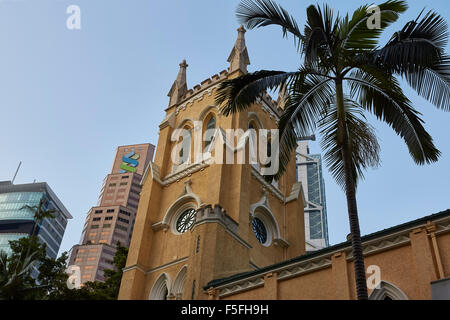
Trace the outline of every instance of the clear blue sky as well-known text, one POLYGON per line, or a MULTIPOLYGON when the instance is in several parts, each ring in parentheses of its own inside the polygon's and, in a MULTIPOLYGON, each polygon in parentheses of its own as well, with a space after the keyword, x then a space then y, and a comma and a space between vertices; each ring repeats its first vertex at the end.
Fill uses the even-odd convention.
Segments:
MULTIPOLYGON (((0 180, 11 180, 19 161, 24 161, 15 183, 26 183, 34 181, 47 181, 75 218, 68 224, 60 252, 78 243, 87 211, 96 204, 102 181, 110 170, 116 146, 146 142, 157 143, 158 127, 168 103, 167 93, 176 76, 179 62, 186 58, 189 65, 187 79, 189 88, 229 66, 226 60, 234 42, 238 25, 234 13, 239 0, 167 0, 163 1, 135 0, 0 0, 0 180), (73 3, 81 8, 81 30, 67 30, 66 25, 66 8, 73 3)), ((423 115, 427 126, 443 156, 438 163, 421 167, 414 165, 403 142, 385 125, 371 118, 380 140, 382 164, 380 168, 368 171, 357 192, 362 234, 369 233, 449 208, 450 182, 450 147, 449 132, 450 114, 437 109, 415 94, 408 88, 406 92, 423 115)), ((280 28, 268 27, 247 32, 246 37, 251 64, 248 71, 263 69, 294 70, 300 62, 291 39, 282 39, 280 28)), ((349 232, 345 196, 326 170, 325 175, 330 240, 332 244, 341 242, 349 232)), ((390 35, 416 16, 424 6, 437 11, 450 21, 448 0, 410 1, 410 8, 386 34, 390 35)), ((296 19, 303 26, 306 6, 312 1, 278 0, 296 19)), ((336 11, 348 12, 366 1, 328 1, 336 11)), ((312 152, 320 152, 316 141, 311 146, 312 152)))

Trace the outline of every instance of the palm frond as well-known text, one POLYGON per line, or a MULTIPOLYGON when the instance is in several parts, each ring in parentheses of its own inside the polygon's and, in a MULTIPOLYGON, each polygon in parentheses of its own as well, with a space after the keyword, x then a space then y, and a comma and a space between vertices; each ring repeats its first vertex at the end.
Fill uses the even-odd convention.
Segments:
POLYGON ((374 53, 373 60, 387 70, 393 73, 400 75, 405 78, 409 85, 418 92, 418 94, 425 98, 436 106, 445 110, 450 111, 450 57, 443 52, 448 40, 448 26, 444 19, 437 13, 430 11, 426 15, 419 20, 420 16, 415 20, 408 22, 401 31, 395 33, 386 45, 374 53))
POLYGON ((287 100, 285 110, 281 116, 278 124, 280 141, 279 160, 279 172, 273 177, 278 180, 285 171, 292 155, 292 151, 296 148, 297 142, 300 137, 310 135, 316 128, 317 123, 323 116, 327 107, 333 99, 333 82, 331 78, 326 77, 309 73, 307 69, 302 69, 292 82, 289 88, 289 96, 287 100))
POLYGON ((421 71, 406 73, 405 77, 409 85, 420 95, 436 106, 446 111, 450 111, 450 56, 444 56, 434 63, 432 67, 426 68, 421 71))
POLYGON ((54 218, 53 214, 58 212, 58 210, 54 209, 44 209, 45 202, 46 202, 45 198, 41 198, 39 204, 34 206, 26 205, 20 208, 20 210, 27 209, 33 212, 35 220, 39 222, 40 221, 46 218, 54 218))
POLYGON ((0 250, 0 283, 1 285, 4 281, 6 284, 6 280, 8 277, 8 257, 7 253, 3 250, 0 250))
POLYGON ((346 18, 342 19, 339 28, 339 34, 342 41, 341 43, 341 47, 349 50, 362 50, 373 49, 377 46, 379 37, 386 28, 398 19, 399 15, 407 10, 408 7, 405 1, 396 0, 392 1, 391 0, 378 5, 379 11, 375 13, 380 15, 379 18, 380 26, 371 28, 368 27, 368 22, 371 17, 375 17, 369 8, 372 6, 366 5, 362 6, 355 10, 351 19, 346 18))
MULTIPOLYGON (((357 186, 358 180, 364 178, 364 170, 370 167, 376 167, 380 164, 379 151, 379 147, 373 127, 368 124, 363 114, 363 108, 353 100, 346 98, 344 99, 345 119, 345 125, 347 129, 348 141, 348 145, 351 155, 351 168, 354 185, 357 186)), ((340 128, 337 107, 332 104, 327 115, 320 121, 321 134, 322 138, 321 143, 321 147, 325 152, 324 159, 332 175, 340 186, 345 190, 346 184, 346 173, 344 167, 342 148, 345 148, 340 139, 340 128)))
POLYGON ((215 94, 215 101, 224 115, 228 116, 229 114, 244 110, 247 108, 253 103, 267 90, 275 89, 292 77, 298 73, 296 72, 270 71, 264 70, 263 70, 243 75, 239 77, 221 82, 215 94))
POLYGON ((332 56, 333 49, 335 41, 339 18, 334 19, 332 11, 330 7, 325 4, 323 10, 318 6, 310 5, 307 9, 307 24, 305 25, 303 47, 303 53, 305 56, 305 61, 308 65, 314 63, 325 64, 328 57, 332 56), (319 59, 321 61, 315 61, 319 59))
POLYGON ((299 45, 303 38, 297 23, 293 17, 282 7, 270 0, 242 0, 236 9, 236 14, 240 23, 244 24, 246 28, 251 29, 271 25, 278 25, 282 27, 283 37, 287 37, 288 32, 292 34, 297 45, 299 45))
POLYGON ((352 95, 356 96, 361 106, 373 114, 379 119, 387 123, 405 142, 414 161, 418 164, 430 163, 438 160, 440 154, 439 150, 435 147, 431 137, 422 125, 423 121, 420 117, 420 113, 411 106, 410 102, 403 93, 397 80, 394 77, 378 79, 375 72, 368 73, 361 70, 352 72, 349 77, 344 78, 350 85, 352 95))

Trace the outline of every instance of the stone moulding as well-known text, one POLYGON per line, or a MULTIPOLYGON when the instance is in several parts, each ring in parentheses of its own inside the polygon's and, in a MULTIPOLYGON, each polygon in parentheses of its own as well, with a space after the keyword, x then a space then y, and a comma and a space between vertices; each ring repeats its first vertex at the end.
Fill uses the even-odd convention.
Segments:
POLYGON ((284 248, 290 247, 289 246, 289 242, 283 238, 281 237, 273 240, 274 245, 284 248))
POLYGON ((177 259, 163 265, 153 268, 148 269, 146 272, 146 274, 150 274, 151 273, 156 272, 162 269, 188 261, 189 257, 183 257, 178 259, 177 259))
POLYGON ((278 271, 277 280, 283 280, 303 274, 314 271, 331 266, 331 258, 323 258, 311 261, 305 261, 304 263, 297 265, 278 271))
POLYGON ((136 269, 140 270, 142 272, 146 275, 151 273, 156 272, 167 267, 186 262, 187 261, 189 257, 181 257, 183 258, 176 259, 172 261, 154 268, 146 268, 141 265, 135 264, 124 268, 123 271, 124 272, 130 271, 136 269))
POLYGON ((256 178, 263 186, 267 190, 277 198, 284 204, 298 199, 299 196, 301 196, 304 204, 306 203, 304 194, 302 186, 300 182, 294 183, 291 192, 289 196, 285 197, 281 191, 276 187, 272 184, 266 181, 262 175, 260 174, 256 168, 252 166, 251 171, 252 176, 256 178))
MULTIPOLYGON (((377 253, 384 250, 391 249, 395 247, 402 246, 410 243, 410 239, 408 235, 409 231, 404 231, 395 234, 387 235, 383 237, 367 241, 363 245, 363 252, 364 256, 366 256, 377 253)), ((352 250, 350 245, 345 251, 347 251, 346 260, 353 260, 353 255, 352 250)))
POLYGON ((165 127, 169 126, 173 128, 175 124, 175 112, 170 112, 172 113, 168 113, 159 126, 160 130, 164 129, 165 127))
POLYGON ((299 181, 298 181, 293 184, 290 195, 285 199, 285 203, 287 203, 298 199, 299 196, 301 196, 305 209, 306 205, 307 201, 306 201, 302 185, 303 184, 299 181))
POLYGON ((155 223, 151 225, 152 229, 152 230, 157 231, 162 230, 167 231, 170 227, 170 225, 166 223, 165 223, 162 221, 155 223))
MULTIPOLYGON (((346 252, 346 261, 353 260, 351 252, 352 250, 350 242, 347 246, 323 253, 323 254, 300 261, 294 262, 288 265, 277 267, 275 265, 273 269, 268 268, 261 272, 253 275, 214 287, 215 290, 220 290, 219 297, 223 297, 242 291, 252 289, 264 285, 264 275, 270 273, 276 272, 278 275, 277 280, 283 280, 323 268, 331 267, 332 262, 331 257, 337 253, 346 252), (255 284, 254 280, 259 278, 263 280, 255 284)), ((367 240, 363 242, 363 249, 364 257, 397 246, 407 245, 410 241, 409 234, 414 229, 426 227, 425 223, 424 225, 411 227, 406 229, 379 237, 371 240, 367 240)), ((442 219, 433 221, 436 227, 435 233, 442 233, 450 231, 450 218, 446 217, 442 219)))
POLYGON ((190 186, 191 182, 189 178, 185 183, 183 190, 179 196, 171 205, 166 211, 163 220, 153 224, 151 226, 154 231, 162 230, 166 231, 170 228, 178 212, 183 211, 192 206, 185 207, 190 201, 194 200, 196 204, 196 208, 202 207, 202 202, 199 196, 193 192, 190 186))
POLYGON ((254 217, 261 219, 266 226, 268 230, 268 241, 273 243, 275 245, 285 248, 289 246, 288 241, 281 237, 281 233, 278 225, 277 220, 273 214, 271 209, 267 198, 267 194, 264 189, 261 199, 255 203, 251 204, 249 213, 251 222, 254 217))
POLYGON ((272 184, 267 182, 254 166, 251 166, 251 172, 252 176, 256 178, 264 187, 283 203, 285 202, 285 198, 281 191, 273 185, 272 184))
POLYGON ((222 286, 214 287, 220 291, 219 297, 223 297, 259 287, 264 286, 264 274, 276 272, 278 274, 277 279, 278 281, 283 280, 320 269, 331 266, 331 258, 322 256, 304 261, 301 263, 295 263, 287 266, 262 273, 249 278, 239 280, 222 286))
POLYGON ((230 286, 222 287, 224 288, 217 287, 220 291, 219 297, 223 297, 240 292, 255 288, 264 286, 264 277, 262 276, 258 276, 247 280, 242 282, 236 282, 234 285, 233 282, 230 286))
MULTIPOLYGON (((211 164, 207 161, 192 164, 180 171, 170 174, 163 179, 161 179, 160 174, 160 170, 158 166, 154 163, 150 161, 145 170, 141 182, 141 187, 150 172, 151 173, 152 179, 158 182, 161 186, 166 186, 172 183, 201 170, 209 166, 211 164)), ((284 196, 280 190, 272 184, 267 182, 257 169, 251 166, 251 172, 252 176, 256 178, 264 187, 283 203, 285 204, 291 201, 297 200, 300 195, 304 200, 304 193, 302 187, 300 183, 294 183, 292 188, 291 193, 288 197, 284 197, 284 196)))
POLYGON ((161 180, 160 175, 160 170, 158 166, 154 163, 150 161, 146 168, 143 176, 141 182, 141 186, 143 186, 145 180, 150 171, 152 179, 159 183, 161 186, 166 186, 174 182, 182 179, 187 176, 189 176, 196 172, 201 170, 209 166, 210 164, 206 162, 195 163, 187 166, 183 170, 170 174, 161 180))
POLYGON ((442 220, 434 221, 434 222, 436 226, 436 230, 434 233, 437 235, 442 233, 449 232, 450 230, 450 220, 448 219, 444 219, 442 220))
POLYGON ((217 223, 221 225, 226 231, 228 233, 245 247, 250 248, 252 246, 243 239, 238 235, 238 223, 226 214, 226 212, 220 205, 216 204, 214 208, 210 205, 204 205, 200 207, 197 211, 196 220, 191 230, 194 230, 195 227, 201 225, 205 223, 217 223))
MULTIPOLYGON (((369 241, 363 244, 363 252, 365 256, 369 255, 385 250, 390 249, 394 247, 406 245, 406 244, 410 243, 409 232, 412 230, 406 230, 380 238, 369 241)), ((441 233, 450 231, 450 219, 446 218, 445 219, 434 221, 436 228, 435 234, 439 234, 441 233)), ((354 259, 350 248, 347 256, 347 260, 354 259)))
POLYGON ((188 176, 209 166, 209 163, 205 162, 201 162, 197 163, 194 163, 184 168, 183 170, 170 174, 164 178, 161 182, 162 185, 168 185, 176 181, 178 181, 187 176, 188 176))
POLYGON ((279 119, 279 115, 277 111, 275 111, 276 109, 276 104, 273 102, 271 97, 267 94, 264 95, 260 97, 262 98, 257 98, 257 103, 260 103, 262 107, 263 111, 267 113, 271 119, 278 121, 279 119))

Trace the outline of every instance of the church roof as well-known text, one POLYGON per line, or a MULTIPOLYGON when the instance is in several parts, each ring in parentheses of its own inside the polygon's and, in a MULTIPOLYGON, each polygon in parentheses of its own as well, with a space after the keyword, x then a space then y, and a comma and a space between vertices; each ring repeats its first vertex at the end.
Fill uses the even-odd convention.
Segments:
MULTIPOLYGON (((312 252, 259 269, 258 270, 241 273, 228 277, 210 281, 204 288, 206 290, 212 287, 216 287, 260 274, 264 274, 285 266, 298 262, 346 248, 351 246, 350 240, 312 252)), ((433 214, 414 220, 375 232, 361 237, 362 243, 400 231, 407 230, 431 221, 450 216, 450 209, 449 209, 433 214)))

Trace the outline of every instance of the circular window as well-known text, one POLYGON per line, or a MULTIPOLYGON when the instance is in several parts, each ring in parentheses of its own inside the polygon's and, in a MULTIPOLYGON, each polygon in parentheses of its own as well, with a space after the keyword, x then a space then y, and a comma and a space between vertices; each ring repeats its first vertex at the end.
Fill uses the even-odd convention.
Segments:
POLYGON ((252 228, 255 235, 257 239, 261 244, 265 244, 267 241, 267 230, 264 224, 261 220, 257 218, 253 218, 252 223, 252 228))
POLYGON ((181 214, 177 220, 176 224, 176 228, 177 232, 181 233, 185 233, 187 231, 192 227, 195 221, 196 214, 196 210, 192 208, 186 210, 181 214))

